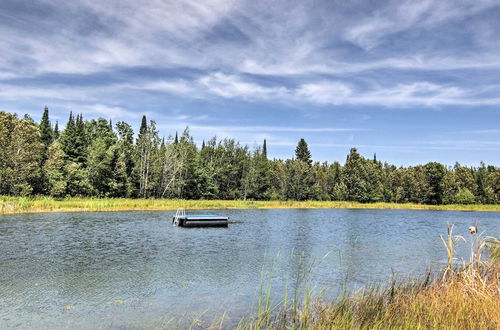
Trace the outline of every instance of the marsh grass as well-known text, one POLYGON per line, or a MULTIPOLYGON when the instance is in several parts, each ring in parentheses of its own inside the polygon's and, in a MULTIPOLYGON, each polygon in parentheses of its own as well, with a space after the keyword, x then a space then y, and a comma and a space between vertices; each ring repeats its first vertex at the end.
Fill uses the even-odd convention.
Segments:
POLYGON ((496 239, 492 238, 494 239, 490 239, 486 244, 488 248, 491 259, 493 263, 500 264, 500 239, 496 239))
POLYGON ((313 297, 307 287, 302 295, 294 294, 302 300, 288 304, 286 294, 282 303, 276 305, 269 309, 260 309, 256 315, 239 322, 237 329, 421 329, 500 329, 500 240, 475 234, 470 236, 471 248, 471 255, 468 262, 456 263, 454 253, 456 244, 462 244, 465 238, 453 235, 453 225, 449 225, 447 234, 441 237, 448 255, 448 264, 441 274, 434 276, 430 271, 420 279, 398 281, 394 278, 389 286, 370 285, 355 292, 342 291, 337 297, 331 300, 324 300, 321 295, 313 297), (484 261, 481 256, 486 247, 491 259, 484 261))
POLYGON ((241 200, 190 200, 168 199, 137 199, 115 198, 70 198, 34 197, 22 197, 0 196, 0 214, 30 213, 45 212, 72 212, 105 211, 148 210, 175 210, 179 207, 192 210, 199 209, 250 209, 295 208, 341 208, 364 209, 403 209, 426 210, 451 210, 474 211, 500 211, 500 205, 438 205, 383 203, 366 203, 331 201, 263 201, 241 200))

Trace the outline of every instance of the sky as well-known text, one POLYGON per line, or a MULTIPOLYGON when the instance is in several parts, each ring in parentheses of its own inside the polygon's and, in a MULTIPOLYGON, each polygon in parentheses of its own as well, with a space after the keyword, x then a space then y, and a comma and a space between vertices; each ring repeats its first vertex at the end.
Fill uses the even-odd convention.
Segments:
POLYGON ((291 158, 300 137, 308 142, 314 160, 343 163, 351 147, 356 147, 362 155, 405 166, 437 161, 449 165, 457 162, 475 167, 481 162, 500 166, 500 2, 487 0, 308 1, 138 0, 0 0, 0 109, 40 119, 44 106, 49 106, 51 119, 64 127, 70 111, 83 114, 86 119, 102 117, 130 123, 137 129, 143 114, 155 121, 161 135, 167 137, 188 126, 197 143, 214 136, 234 138, 252 148, 267 139, 269 157, 291 158))

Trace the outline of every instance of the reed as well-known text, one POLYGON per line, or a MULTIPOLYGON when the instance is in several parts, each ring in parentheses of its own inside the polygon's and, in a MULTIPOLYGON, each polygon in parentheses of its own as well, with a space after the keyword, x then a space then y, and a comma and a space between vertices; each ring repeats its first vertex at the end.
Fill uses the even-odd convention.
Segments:
POLYGON ((487 243, 487 247, 488 247, 491 259, 493 263, 500 264, 500 239, 490 239, 487 243))
POLYGON ((326 301, 319 297, 314 298, 306 291, 299 305, 289 305, 285 299, 279 310, 258 311, 268 319, 265 323, 259 322, 259 318, 248 318, 237 325, 238 329, 399 329, 500 329, 500 240, 482 237, 475 232, 470 237, 472 247, 469 262, 456 263, 454 255, 455 246, 466 239, 453 235, 453 225, 449 225, 447 234, 441 238, 447 251, 448 263, 441 276, 433 276, 430 272, 420 279, 399 282, 395 280, 387 287, 372 285, 351 294, 342 294, 330 301, 326 301), (491 259, 485 261, 480 257, 487 246, 491 259), (270 321, 268 315, 272 315, 270 321))
POLYGON ((500 211, 500 204, 492 205, 438 205, 383 203, 366 203, 334 201, 264 201, 242 200, 191 200, 169 199, 137 199, 115 198, 64 198, 60 199, 49 197, 22 197, 0 196, 0 214, 32 213, 45 212, 73 212, 106 211, 147 210, 174 210, 178 208, 193 209, 261 209, 296 208, 337 208, 360 209, 401 209, 424 210, 451 210, 474 211, 500 211))

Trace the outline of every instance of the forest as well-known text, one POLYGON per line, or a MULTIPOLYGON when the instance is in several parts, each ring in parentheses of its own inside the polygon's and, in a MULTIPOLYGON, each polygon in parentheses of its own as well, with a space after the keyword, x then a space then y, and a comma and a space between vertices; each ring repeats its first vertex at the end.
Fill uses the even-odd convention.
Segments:
POLYGON ((482 164, 478 168, 459 165, 448 166, 435 162, 414 166, 398 167, 371 157, 366 159, 355 148, 351 149, 344 163, 313 162, 306 140, 301 139, 296 146, 294 159, 268 159, 266 141, 260 146, 252 149, 230 138, 219 140, 215 137, 197 146, 187 127, 180 136, 161 138, 154 121, 143 116, 139 131, 135 134, 131 125, 123 121, 115 123, 102 118, 86 120, 82 116, 71 113, 64 129, 60 130, 57 121, 54 126, 49 119, 49 111, 46 106, 41 121, 37 123, 27 115, 21 118, 12 113, 0 111, 0 195, 18 196, 95 197, 160 198, 242 200, 328 200, 337 201, 415 203, 424 204, 500 204, 500 167, 482 164))

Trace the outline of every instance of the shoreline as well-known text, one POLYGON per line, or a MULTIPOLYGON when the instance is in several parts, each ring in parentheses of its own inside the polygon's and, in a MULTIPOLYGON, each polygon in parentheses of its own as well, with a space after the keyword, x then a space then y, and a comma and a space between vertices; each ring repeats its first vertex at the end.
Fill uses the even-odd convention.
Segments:
POLYGON ((406 203, 367 203, 336 201, 268 201, 236 200, 190 200, 168 199, 137 199, 115 198, 69 198, 57 199, 49 197, 20 197, 0 196, 0 215, 35 213, 70 212, 153 211, 174 211, 178 208, 184 208, 190 210, 231 209, 308 209, 334 208, 341 209, 376 209, 399 210, 427 210, 500 212, 500 204, 480 204, 460 205, 456 204, 442 205, 433 205, 406 203))

